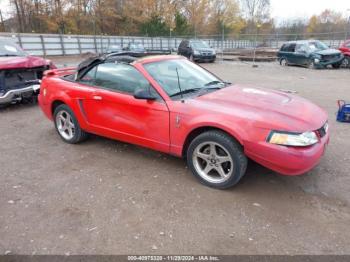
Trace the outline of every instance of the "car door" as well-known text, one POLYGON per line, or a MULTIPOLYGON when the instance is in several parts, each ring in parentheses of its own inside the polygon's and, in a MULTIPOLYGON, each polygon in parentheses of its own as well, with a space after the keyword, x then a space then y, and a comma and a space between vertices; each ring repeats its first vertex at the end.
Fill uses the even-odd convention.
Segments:
MULTIPOLYGON (((87 121, 95 132, 101 135, 136 144, 165 152, 169 152, 170 141, 169 136, 169 111, 166 104, 140 72, 131 65, 119 63, 107 63, 97 65, 93 82, 94 87, 94 91, 90 99, 83 100, 83 106, 87 121), (152 101, 136 99, 133 94, 137 88, 150 88, 150 91, 158 95, 158 99, 152 101)), ((84 76, 81 81, 84 82, 84 76)))
POLYGON ((290 43, 287 48, 286 53, 286 55, 287 59, 290 64, 299 64, 297 63, 298 59, 296 59, 295 48, 296 48, 296 44, 294 43, 290 43))
POLYGON ((304 44, 297 44, 295 50, 294 56, 295 62, 295 64, 302 65, 307 65, 309 61, 307 49, 307 46, 304 44))

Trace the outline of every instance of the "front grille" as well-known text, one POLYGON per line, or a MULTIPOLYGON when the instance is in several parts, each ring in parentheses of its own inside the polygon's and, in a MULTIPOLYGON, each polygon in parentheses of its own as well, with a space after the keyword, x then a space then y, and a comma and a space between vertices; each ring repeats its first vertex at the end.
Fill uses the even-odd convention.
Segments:
POLYGON ((201 52, 201 55, 206 56, 211 56, 212 54, 212 52, 201 52))
POLYGON ((322 58, 323 61, 331 61, 340 57, 340 55, 323 55, 322 58))
POLYGON ((328 131, 328 121, 326 124, 319 129, 317 130, 316 131, 320 138, 324 137, 327 133, 328 131))
POLYGON ((0 90, 2 90, 2 92, 5 92, 12 89, 16 89, 27 86, 26 82, 29 82, 34 80, 41 79, 44 71, 47 69, 43 67, 38 67, 40 68, 22 69, 16 69, 4 70, 0 72, 0 90))

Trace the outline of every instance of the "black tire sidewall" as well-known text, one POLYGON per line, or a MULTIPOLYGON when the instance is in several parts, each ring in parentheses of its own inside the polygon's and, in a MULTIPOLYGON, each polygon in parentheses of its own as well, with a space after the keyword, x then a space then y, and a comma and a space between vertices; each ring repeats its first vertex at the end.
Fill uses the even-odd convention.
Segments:
POLYGON ((219 189, 226 189, 232 187, 238 183, 245 173, 247 165, 247 159, 243 152, 241 146, 230 137, 230 136, 223 132, 217 131, 209 131, 198 136, 192 141, 188 148, 187 153, 187 163, 194 176, 198 178, 200 182, 207 186, 219 189), (230 178, 224 182, 220 183, 212 183, 205 180, 198 174, 194 166, 192 156, 195 149, 198 145, 204 142, 208 142, 210 141, 217 143, 226 149, 229 153, 234 163, 234 170, 230 178))
POLYGON ((288 62, 286 58, 281 58, 280 61, 280 65, 283 66, 288 66, 288 62), (283 61, 285 61, 285 65, 282 64, 283 61))
POLYGON ((76 117, 70 107, 64 104, 62 104, 57 107, 54 112, 54 124, 57 132, 63 141, 70 144, 74 144, 78 143, 82 141, 85 135, 85 132, 81 129, 76 117), (75 131, 74 136, 72 139, 68 140, 63 137, 58 130, 57 124, 56 122, 56 118, 57 114, 61 111, 65 111, 69 113, 75 126, 75 131))

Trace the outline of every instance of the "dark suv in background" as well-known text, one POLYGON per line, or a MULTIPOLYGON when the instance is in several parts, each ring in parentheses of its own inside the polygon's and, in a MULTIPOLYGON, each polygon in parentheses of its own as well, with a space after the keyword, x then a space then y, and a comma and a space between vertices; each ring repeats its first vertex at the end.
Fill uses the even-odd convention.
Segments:
POLYGON ((330 65, 334 68, 339 68, 342 64, 344 57, 339 50, 332 49, 322 42, 317 40, 305 40, 301 41, 295 41, 284 43, 277 55, 279 63, 283 66, 292 65, 298 65, 305 66, 311 68, 324 68, 330 65))
POLYGON ((178 50, 178 54, 186 57, 195 62, 214 62, 216 59, 216 53, 214 49, 210 47, 207 43, 201 40, 183 40, 180 44, 178 50))

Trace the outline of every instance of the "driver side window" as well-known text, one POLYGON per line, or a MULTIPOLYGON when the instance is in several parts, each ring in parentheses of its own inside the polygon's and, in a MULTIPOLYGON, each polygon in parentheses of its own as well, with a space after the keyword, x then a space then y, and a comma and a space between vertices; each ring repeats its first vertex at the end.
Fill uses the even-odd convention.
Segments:
POLYGON ((80 82, 86 84, 95 86, 113 91, 130 94, 133 94, 136 89, 140 88, 149 89, 150 85, 148 81, 143 77, 143 75, 132 66, 127 64, 117 63, 106 63, 104 64, 100 64, 96 66, 89 71, 81 78, 80 82))
POLYGON ((306 45, 302 44, 298 44, 297 46, 296 44, 296 52, 299 53, 306 53, 307 52, 307 48, 306 45))

